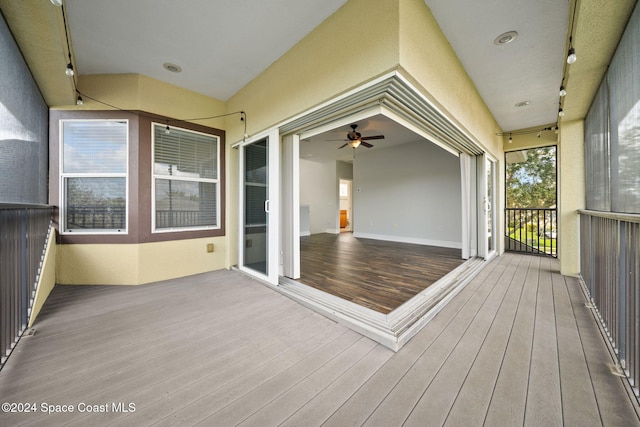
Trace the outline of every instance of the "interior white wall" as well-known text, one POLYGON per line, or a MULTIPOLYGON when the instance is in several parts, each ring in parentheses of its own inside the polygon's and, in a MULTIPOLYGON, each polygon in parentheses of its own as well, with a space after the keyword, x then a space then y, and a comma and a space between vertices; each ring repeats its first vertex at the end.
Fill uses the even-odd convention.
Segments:
POLYGON ((361 237, 460 248, 462 239, 461 226, 461 188, 460 165, 459 158, 424 140, 388 149, 372 151, 359 150, 353 164, 353 192, 354 236, 361 237))
POLYGON ((300 159, 300 206, 309 206, 309 229, 311 234, 322 233, 326 232, 331 233, 339 233, 338 214, 338 186, 337 167, 335 161, 322 163, 304 159, 300 159))
POLYGON ((340 179, 351 180, 353 179, 353 164, 341 161, 337 161, 336 163, 336 167, 337 177, 340 179))

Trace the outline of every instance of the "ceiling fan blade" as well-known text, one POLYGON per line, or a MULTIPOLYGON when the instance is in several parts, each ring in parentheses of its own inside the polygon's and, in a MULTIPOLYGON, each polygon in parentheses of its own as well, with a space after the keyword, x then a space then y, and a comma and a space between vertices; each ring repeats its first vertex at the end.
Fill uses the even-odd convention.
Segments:
POLYGON ((362 140, 370 140, 383 139, 385 138, 384 135, 373 135, 375 136, 370 136, 359 138, 362 140))
POLYGON ((369 142, 361 141, 360 145, 364 146, 368 148, 374 147, 373 146, 373 144, 367 143, 369 142))
POLYGON ((346 143, 341 146, 337 148, 340 149, 345 147, 349 144, 347 143, 346 143))

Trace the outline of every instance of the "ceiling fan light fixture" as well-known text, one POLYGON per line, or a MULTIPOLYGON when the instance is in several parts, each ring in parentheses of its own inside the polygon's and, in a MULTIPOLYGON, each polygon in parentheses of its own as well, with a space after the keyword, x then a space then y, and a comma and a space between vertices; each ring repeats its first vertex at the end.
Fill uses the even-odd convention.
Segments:
POLYGON ((351 140, 349 143, 352 148, 358 148, 361 142, 361 140, 359 139, 354 139, 356 140, 351 140))

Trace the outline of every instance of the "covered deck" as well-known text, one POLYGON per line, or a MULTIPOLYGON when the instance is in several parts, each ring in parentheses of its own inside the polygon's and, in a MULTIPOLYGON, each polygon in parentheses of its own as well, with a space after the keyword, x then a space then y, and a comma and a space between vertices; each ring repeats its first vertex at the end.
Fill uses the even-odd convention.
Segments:
POLYGON ((559 275, 556 259, 507 253, 491 262, 397 354, 371 340, 308 309, 268 287, 236 271, 221 271, 136 287, 56 286, 30 336, 24 336, 0 373, 0 397, 22 413, 0 412, 0 425, 221 425, 290 426, 501 425, 640 425, 637 403, 624 378, 615 374, 614 361, 577 280, 559 275))

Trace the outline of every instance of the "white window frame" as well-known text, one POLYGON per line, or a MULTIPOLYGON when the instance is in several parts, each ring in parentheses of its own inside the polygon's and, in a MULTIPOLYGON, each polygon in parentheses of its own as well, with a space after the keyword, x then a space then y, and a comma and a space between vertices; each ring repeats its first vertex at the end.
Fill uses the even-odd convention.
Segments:
POLYGON ((129 147, 130 141, 129 137, 130 129, 130 124, 128 119, 61 119, 59 122, 59 181, 60 213, 60 228, 59 232, 63 235, 117 235, 128 234, 129 220, 129 147), (65 173, 64 168, 64 124, 68 122, 113 122, 124 123, 127 129, 126 134, 126 169, 124 173, 65 173), (67 201, 66 180, 70 178, 125 178, 125 227, 122 229, 69 229, 67 226, 67 201))
POLYGON ((151 196, 151 215, 152 233, 171 233, 191 231, 214 230, 219 230, 221 227, 220 220, 221 216, 220 212, 221 208, 220 199, 220 161, 221 163, 220 150, 221 138, 217 135, 185 128, 181 127, 171 126, 170 129, 175 129, 186 132, 203 135, 217 140, 215 154, 216 171, 216 179, 202 178, 186 178, 184 177, 163 175, 155 173, 155 134, 154 127, 158 126, 164 129, 168 125, 156 122, 151 122, 151 139, 152 143, 151 160, 152 191, 151 196), (164 228, 158 229, 156 226, 156 179, 170 179, 176 181, 213 183, 216 187, 216 226, 181 227, 164 228))

